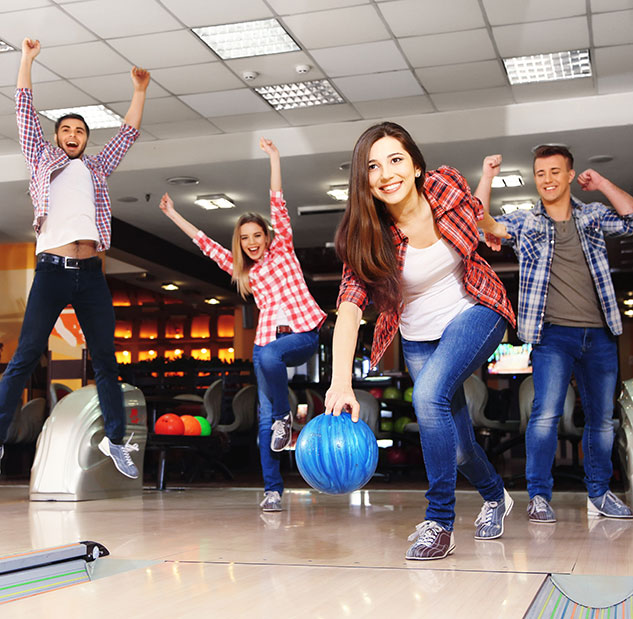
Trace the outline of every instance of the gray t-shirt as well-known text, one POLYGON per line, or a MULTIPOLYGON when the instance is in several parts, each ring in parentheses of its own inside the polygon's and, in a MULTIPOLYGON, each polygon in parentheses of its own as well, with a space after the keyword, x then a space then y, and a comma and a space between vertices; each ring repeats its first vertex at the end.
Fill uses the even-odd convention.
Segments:
POLYGON ((554 251, 551 267, 551 274, 544 318, 545 322, 563 326, 584 327, 604 327, 606 323, 595 288, 580 242, 573 218, 569 220, 554 222, 556 231, 554 251))

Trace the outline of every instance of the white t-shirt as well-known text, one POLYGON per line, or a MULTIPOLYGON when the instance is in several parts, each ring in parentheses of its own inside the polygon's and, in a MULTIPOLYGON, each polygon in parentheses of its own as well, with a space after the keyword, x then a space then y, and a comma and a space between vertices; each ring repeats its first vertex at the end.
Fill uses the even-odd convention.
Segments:
POLYGON ((37 239, 36 250, 37 254, 49 249, 55 248, 79 240, 90 240, 99 241, 99 237, 96 222, 96 211, 94 187, 90 171, 81 159, 73 159, 62 169, 53 173, 51 177, 48 214, 43 223, 37 239))
POLYGON ((405 339, 415 341, 431 341, 439 339, 449 322, 456 316, 476 303, 463 287, 463 264, 461 256, 442 238, 429 247, 421 248, 407 247, 402 274, 404 308, 400 321, 400 332, 405 339))

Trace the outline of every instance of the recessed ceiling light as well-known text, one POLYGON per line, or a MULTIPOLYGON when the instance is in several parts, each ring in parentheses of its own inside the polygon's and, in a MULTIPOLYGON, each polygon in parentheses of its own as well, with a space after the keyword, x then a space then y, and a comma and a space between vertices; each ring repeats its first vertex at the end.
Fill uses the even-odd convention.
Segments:
POLYGON ((175 176, 166 179, 166 182, 171 185, 195 185, 199 183, 199 179, 194 177, 186 176, 175 176))
POLYGON ((623 302, 624 305, 628 307, 633 307, 633 299, 629 298, 630 299, 625 299, 623 302))
POLYGON ((338 201, 348 201, 349 188, 347 184, 343 185, 334 185, 330 186, 330 189, 326 192, 329 196, 338 201))
POLYGON ((5 52, 15 51, 15 48, 10 45, 4 41, 0 40, 0 53, 5 52))
POLYGON ((501 172, 493 178, 492 185, 493 188, 504 188, 519 187, 524 185, 523 179, 519 171, 512 171, 508 172, 501 172))
POLYGON ((300 48, 276 19, 258 20, 212 26, 192 28, 194 33, 223 60, 230 59, 274 54, 300 50, 300 48))
POLYGON ((501 206, 501 210, 503 214, 508 214, 517 210, 531 210, 534 205, 532 201, 528 200, 518 200, 516 201, 504 201, 501 206))
POLYGON ((179 286, 175 284, 172 282, 167 282, 163 284, 162 283, 161 288, 168 291, 174 291, 179 289, 179 286))
POLYGON ((220 304, 220 302, 217 298, 213 297, 209 298, 204 299, 204 302, 211 305, 215 305, 220 304))
POLYGON ((633 310, 626 310, 624 313, 625 316, 629 317, 633 317, 633 310))
POLYGON ((235 204, 229 197, 224 194, 210 194, 208 195, 204 195, 198 196, 194 203, 196 205, 206 210, 221 209, 235 208, 235 204))
POLYGON ((595 155, 588 158, 588 161, 592 163, 606 163, 611 161, 615 158, 614 157, 610 155, 595 155))
POLYGON ((351 166, 351 162, 349 161, 348 161, 340 164, 339 167, 340 170, 349 170, 351 166))
POLYGON ((589 49, 582 49, 508 58, 503 58, 504 65, 511 85, 540 82, 545 82, 588 77, 592 75, 589 49))
POLYGON ((55 121, 61 117, 68 114, 79 114, 85 119, 86 123, 91 130, 105 128, 118 127, 123 123, 123 119, 115 112, 103 105, 92 105, 85 106, 44 110, 39 113, 51 120, 55 121))
POLYGON ((259 87, 254 89, 258 93, 276 110, 285 110, 324 105, 344 103, 344 100, 326 79, 282 84, 259 87))

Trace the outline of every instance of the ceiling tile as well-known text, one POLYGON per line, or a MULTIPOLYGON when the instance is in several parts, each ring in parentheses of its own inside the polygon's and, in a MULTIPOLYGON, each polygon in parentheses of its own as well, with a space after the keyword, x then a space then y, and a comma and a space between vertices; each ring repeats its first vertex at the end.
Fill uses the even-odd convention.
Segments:
POLYGON ((152 70, 152 75, 155 80, 170 92, 177 95, 235 89, 242 86, 242 82, 228 69, 220 63, 203 64, 152 70))
POLYGON ((434 111, 433 105, 428 97, 424 96, 413 96, 398 98, 382 99, 371 101, 365 101, 354 103, 354 106, 363 117, 367 119, 386 119, 392 117, 406 116, 432 112, 434 111))
POLYGON ((564 19, 516 25, 493 27, 493 34, 502 57, 510 57, 584 48, 589 47, 589 34, 587 17, 575 17, 564 19))
MULTIPOLYGON (((109 102, 119 102, 126 99, 131 99, 133 93, 133 89, 130 72, 120 74, 104 76, 77 78, 68 80, 73 84, 93 97, 100 102, 104 103, 109 102)), ((147 99, 152 98, 169 96, 169 93, 165 90, 153 80, 150 80, 150 84, 147 91, 147 99)))
MULTIPOLYGON (((96 154, 101 146, 103 146, 108 142, 116 135, 118 129, 116 128, 109 128, 92 130, 90 136, 90 145, 93 147, 89 150, 91 154, 96 154)), ((141 132, 135 143, 151 141, 156 141, 156 137, 150 134, 142 126, 141 132)))
POLYGON ((369 70, 376 72, 381 72, 408 68, 405 60, 393 41, 378 42, 313 50, 312 55, 326 74, 332 77, 365 74, 369 70))
POLYGON ((131 69, 130 64, 101 41, 46 49, 42 49, 40 56, 42 64, 64 77, 69 78, 121 73, 131 69))
POLYGON ((582 96, 595 95, 597 92, 592 78, 579 78, 577 79, 543 83, 525 84, 512 86, 512 90, 515 100, 520 103, 535 101, 571 98, 582 96))
POLYGON ((22 11, 27 9, 46 6, 50 6, 49 0, 3 0, 0 4, 0 13, 3 13, 13 11, 22 11))
POLYGON ((374 6, 363 5, 359 6, 303 14, 285 17, 284 22, 288 27, 296 41, 304 47, 312 49, 336 46, 343 41, 347 44, 353 44, 390 39, 390 35, 374 6))
POLYGON ((154 124, 149 124, 143 123, 142 127, 143 131, 146 131, 160 139, 167 139, 202 136, 220 133, 220 130, 206 119, 193 119, 174 122, 154 124))
POLYGON ((614 47, 607 47, 596 49, 594 53, 594 63, 596 70, 598 86, 598 90, 600 94, 623 92, 633 90, 633 45, 625 45, 614 47))
POLYGON ((260 86, 310 80, 321 79, 325 76, 317 67, 311 66, 315 63, 305 52, 291 52, 287 53, 268 55, 249 58, 234 59, 224 62, 230 69, 240 76, 246 71, 259 73, 254 80, 243 80, 250 88, 260 86), (295 70, 297 65, 307 65, 312 67, 308 73, 300 74, 295 70))
POLYGON ((17 142, 13 140, 7 139, 0 139, 0 155, 19 154, 21 151, 19 146, 17 142))
MULTIPOLYGON (((176 122, 181 120, 198 119, 199 115, 193 110, 175 97, 167 97, 148 100, 145 105, 143 115, 143 122, 148 124, 170 122, 176 122)), ((109 106, 121 116, 125 115, 129 106, 129 101, 125 102, 114 103, 109 106)))
POLYGON ((247 131, 260 131, 274 128, 287 127, 288 123, 281 115, 274 111, 269 112, 265 112, 228 116, 215 117, 213 121, 222 131, 233 133, 247 131))
POLYGON ((485 23, 478 3, 471 0, 451 0, 449 10, 439 10, 436 0, 394 0, 396 1, 382 3, 378 5, 392 31, 396 37, 401 37, 472 29, 484 27, 485 23))
MULTIPOLYGON (((6 86, 10 85, 15 86, 22 54, 18 52, 0 53, 0 86, 6 86)), ((33 64, 32 71, 32 81, 35 89, 40 82, 59 80, 59 76, 49 70, 37 61, 33 64)))
POLYGON ((514 103, 510 87, 496 88, 436 94, 430 96, 439 111, 448 111, 453 110, 508 105, 514 103))
POLYGON ((104 38, 130 36, 181 28, 183 26, 154 0, 90 0, 83 2, 72 3, 65 6, 65 10, 91 30, 104 38))
POLYGON ((15 125, 15 103, 13 98, 0 94, 0 115, 6 115, 8 114, 12 115, 15 125))
POLYGON ((2 32, 2 38, 20 50, 22 41, 25 36, 40 40, 43 52, 48 47, 95 40, 95 36, 56 6, 47 7, 2 14, 0 25, 2 32))
POLYGON ((269 18, 274 15, 262 0, 231 0, 230 2, 202 0, 162 0, 162 4, 187 25, 193 27, 231 23, 269 18))
POLYGON ((1 116, 0 114, 0 135, 6 138, 17 139, 18 135, 16 117, 15 113, 8 114, 3 108, 1 116))
POLYGON ((622 10, 629 9, 633 9, 633 0, 590 0, 591 11, 595 13, 601 12, 622 10))
POLYGON ((184 102, 203 116, 208 118, 213 122, 214 116, 229 116, 239 114, 246 114, 252 112, 266 112, 271 110, 270 106, 260 97, 255 93, 249 89, 243 88, 244 89, 186 95, 178 98, 184 102))
POLYGON ((364 4, 369 4, 371 0, 268 0, 268 3, 274 11, 281 15, 298 14, 308 12, 313 12, 317 10, 325 10, 364 4))
POLYGON ((425 94, 423 90, 411 72, 407 70, 345 77, 333 80, 339 91, 351 102, 384 99, 395 97, 407 97, 425 94))
POLYGON ((491 25, 515 24, 583 15, 587 13, 585 0, 534 0, 518 3, 505 0, 483 0, 484 7, 489 21, 491 25))
POLYGON ((399 42, 406 56, 414 67, 424 67, 492 59, 497 57, 488 32, 485 28, 451 33, 403 38, 399 42))
POLYGON ((429 93, 448 92, 466 90, 474 90, 480 88, 489 88, 506 85, 507 81, 505 73, 497 60, 485 61, 445 66, 415 69, 424 89, 429 93))
MULTIPOLYGON (((47 82, 34 86, 34 102, 36 109, 40 110, 96 104, 99 102, 87 94, 82 92, 77 88, 65 80, 60 80, 53 82, 47 82)), ((2 90, 6 94, 13 89, 2 90)))
POLYGON ((359 120, 361 117, 351 105, 345 104, 329 105, 315 106, 308 108, 280 111, 280 114, 289 121, 292 126, 299 126, 313 124, 359 120))
POLYGON ((129 60, 134 65, 150 69, 217 61, 217 56, 196 36, 188 30, 178 30, 140 36, 129 37, 107 40, 110 45, 129 60))
POLYGON ((605 13, 594 15, 592 24, 594 41, 594 46, 609 46, 629 43, 633 43, 633 10, 605 13))

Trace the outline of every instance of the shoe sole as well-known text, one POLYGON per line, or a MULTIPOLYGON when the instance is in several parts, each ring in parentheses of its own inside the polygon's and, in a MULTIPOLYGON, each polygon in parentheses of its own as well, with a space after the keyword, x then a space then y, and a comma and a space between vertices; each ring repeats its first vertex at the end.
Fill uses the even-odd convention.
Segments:
POLYGON ((531 523, 538 524, 555 524, 557 521, 557 519, 550 520, 534 519, 528 517, 528 521, 531 523))
POLYGON ((138 479, 138 472, 136 476, 134 476, 129 474, 122 470, 118 467, 115 459, 111 455, 108 443, 103 439, 98 445, 99 450, 108 457, 110 457, 114 465, 118 472, 130 479, 138 479))
POLYGON ((449 555, 452 554, 455 549, 455 544, 452 544, 444 555, 440 556, 430 557, 410 557, 405 555, 405 559, 408 560, 426 561, 429 560, 437 560, 445 558, 449 555))
POLYGON ((601 511, 592 504, 593 509, 587 508, 587 518, 598 518, 602 517, 614 519, 628 520, 633 519, 633 515, 613 515, 607 514, 601 511))
POLYGON ((282 510, 282 508, 272 508, 274 509, 268 508, 262 508, 262 511, 265 512, 270 513, 281 512, 282 510))
POLYGON ((504 521, 506 517, 510 514, 514 505, 514 502, 510 495, 504 489, 504 497, 505 503, 507 507, 504 514, 501 519, 501 530, 499 534, 492 537, 481 537, 476 535, 473 537, 477 540, 482 540, 484 541, 497 539, 503 535, 504 531, 504 521))
POLYGON ((273 447, 271 443, 270 449, 274 452, 278 453, 283 451, 287 449, 290 444, 290 439, 283 447, 277 448, 273 447))

